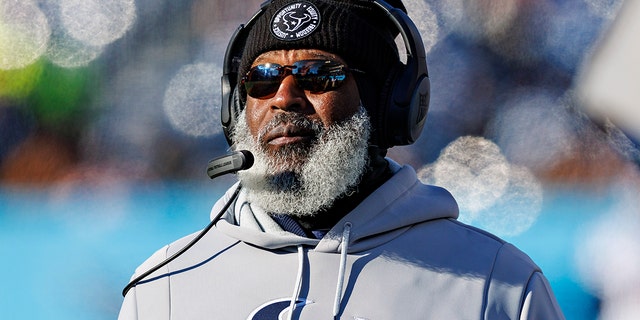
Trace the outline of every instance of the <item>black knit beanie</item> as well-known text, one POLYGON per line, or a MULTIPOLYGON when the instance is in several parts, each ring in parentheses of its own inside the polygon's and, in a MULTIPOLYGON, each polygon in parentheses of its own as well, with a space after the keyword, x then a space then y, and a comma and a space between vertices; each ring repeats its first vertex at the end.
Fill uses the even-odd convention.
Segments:
MULTIPOLYGON (((400 63, 395 38, 398 33, 395 27, 379 8, 374 8, 371 1, 357 0, 274 0, 268 6, 249 31, 239 67, 239 77, 245 75, 253 62, 259 55, 267 51, 297 49, 320 49, 337 55, 344 59, 349 67, 363 70, 365 74, 356 78, 361 99, 371 118, 375 131, 379 106, 381 97, 393 68, 400 63)), ((246 98, 243 88, 240 88, 242 101, 246 98)), ((399 0, 398 3, 404 8, 399 0)))

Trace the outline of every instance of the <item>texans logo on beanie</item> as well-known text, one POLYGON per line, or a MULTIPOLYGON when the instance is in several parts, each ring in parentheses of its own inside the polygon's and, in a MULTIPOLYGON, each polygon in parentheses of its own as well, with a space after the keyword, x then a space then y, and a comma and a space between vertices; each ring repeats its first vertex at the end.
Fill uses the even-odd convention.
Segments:
POLYGON ((318 28, 320 21, 320 16, 317 8, 312 4, 308 2, 300 2, 284 7, 274 15, 271 21, 271 32, 275 38, 285 41, 293 41, 301 39, 309 35, 318 28))

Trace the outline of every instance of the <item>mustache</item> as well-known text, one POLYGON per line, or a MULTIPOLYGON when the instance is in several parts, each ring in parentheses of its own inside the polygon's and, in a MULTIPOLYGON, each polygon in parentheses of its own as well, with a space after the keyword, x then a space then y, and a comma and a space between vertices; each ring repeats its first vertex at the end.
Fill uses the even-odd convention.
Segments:
POLYGON ((323 123, 319 120, 312 120, 301 114, 297 113, 280 113, 275 116, 259 131, 257 139, 258 141, 262 141, 267 134, 273 130, 281 126, 292 126, 302 131, 313 132, 317 139, 325 130, 323 123))

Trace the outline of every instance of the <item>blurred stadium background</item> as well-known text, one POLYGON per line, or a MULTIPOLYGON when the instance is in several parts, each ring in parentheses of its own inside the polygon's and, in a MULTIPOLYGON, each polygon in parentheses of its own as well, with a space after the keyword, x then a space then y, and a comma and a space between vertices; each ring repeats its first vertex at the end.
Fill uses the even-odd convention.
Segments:
MULTIPOLYGON (((208 159, 225 153, 228 147, 218 124, 221 64, 227 41, 237 26, 253 14, 262 0, 153 0, 0 0, 0 254, 1 258, 0 319, 115 319, 122 299, 120 292, 136 266, 162 245, 205 226, 211 205, 233 181, 233 176, 210 181, 204 172, 208 159)), ((602 0, 425 0, 403 0, 424 37, 432 83, 432 102, 425 131, 415 145, 391 149, 390 157, 416 167, 423 181, 448 187, 460 201, 461 220, 488 229, 525 250, 544 270, 568 319, 640 319, 640 148, 640 48, 636 37, 640 30, 640 1, 602 0)))

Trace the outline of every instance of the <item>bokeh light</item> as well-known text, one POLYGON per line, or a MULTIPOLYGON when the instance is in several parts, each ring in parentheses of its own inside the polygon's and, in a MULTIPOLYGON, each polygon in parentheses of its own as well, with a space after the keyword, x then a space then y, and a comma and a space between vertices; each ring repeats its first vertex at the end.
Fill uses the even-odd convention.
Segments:
POLYGON ((63 68, 76 68, 88 66, 88 64, 96 59, 103 52, 104 48, 102 47, 89 46, 70 37, 66 34, 63 33, 54 35, 52 38, 46 54, 49 61, 63 68))
POLYGON ((47 48, 51 32, 46 16, 39 8, 34 1, 28 0, 23 0, 19 1, 0 1, 0 68, 5 70, 22 68, 34 62, 43 55, 47 48))
POLYGON ((136 19, 136 8, 134 0, 114 0, 110 1, 92 0, 61 0, 59 4, 62 23, 71 36, 80 41, 92 46, 102 46, 110 43, 122 37, 131 27, 136 19))
POLYGON ((222 74, 222 69, 214 64, 199 63, 185 66, 173 77, 165 93, 164 100, 164 107, 165 115, 175 129, 192 136, 210 136, 221 132, 219 110, 216 106, 220 103, 219 80, 222 74))
POLYGON ((406 1, 405 5, 409 13, 410 18, 413 20, 422 36, 426 52, 429 52, 432 48, 440 39, 440 28, 438 22, 437 16, 431 8, 429 4, 424 1, 406 1))
POLYGON ((556 162, 566 158, 575 151, 576 139, 573 128, 573 121, 551 92, 546 91, 535 88, 521 88, 506 98, 501 111, 488 125, 488 134, 500 147, 511 162, 530 168, 535 171, 540 171, 553 166, 556 162))
POLYGON ((458 198, 461 211, 467 211, 473 214, 494 204, 497 199, 503 195, 509 181, 509 165, 497 146, 484 138, 467 136, 459 138, 444 149, 434 165, 433 173, 435 184, 447 188, 458 198))
POLYGON ((450 191, 457 200, 460 211, 460 221, 481 227, 500 236, 515 236, 527 231, 536 220, 541 211, 543 195, 542 186, 528 168, 510 164, 496 144, 489 140, 481 137, 466 136, 459 138, 443 149, 442 153, 435 163, 425 166, 418 171, 418 176, 422 182, 441 186, 450 191))
POLYGON ((85 67, 99 56, 104 50, 105 46, 97 46, 91 45, 74 38, 64 26, 62 20, 63 15, 61 11, 62 6, 61 1, 55 0, 47 0, 40 3, 40 6, 47 16, 52 31, 49 45, 46 52, 46 56, 50 62, 64 68, 72 68, 85 67))

